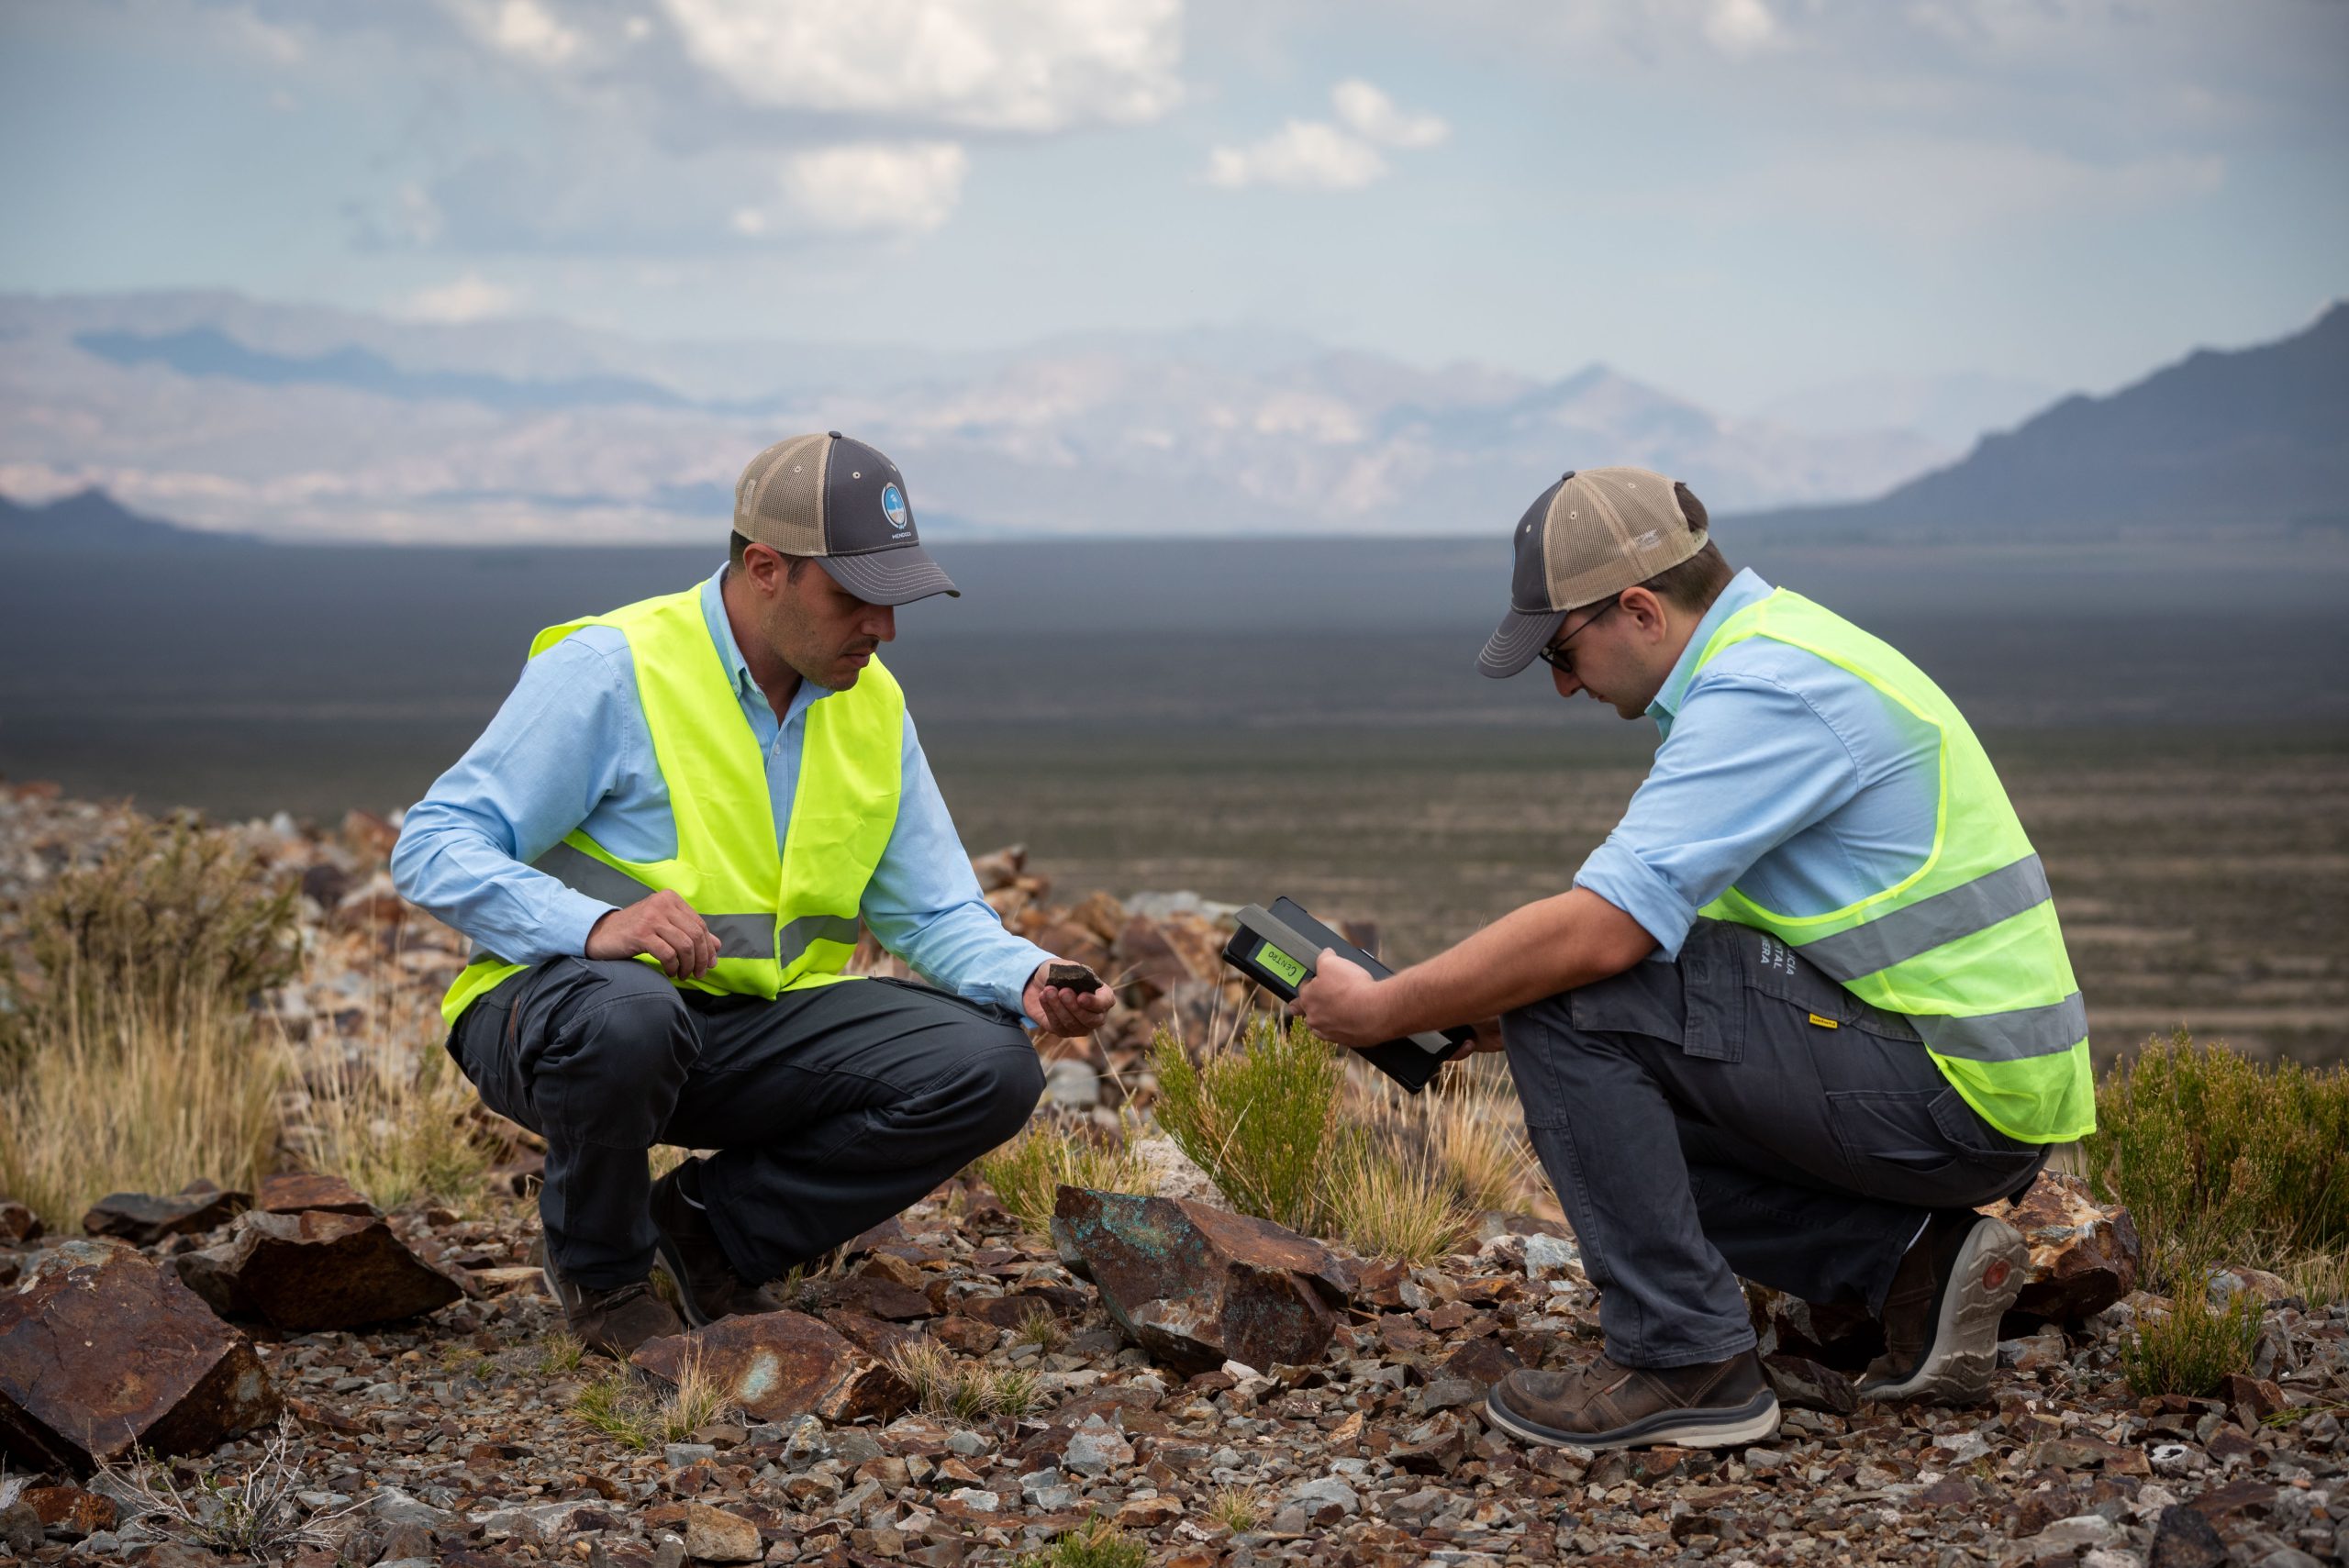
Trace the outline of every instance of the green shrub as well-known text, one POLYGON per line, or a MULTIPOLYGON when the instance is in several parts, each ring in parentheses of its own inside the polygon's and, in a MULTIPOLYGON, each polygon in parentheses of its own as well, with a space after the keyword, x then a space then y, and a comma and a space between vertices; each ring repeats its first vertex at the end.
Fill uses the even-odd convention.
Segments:
POLYGON ((2169 1312, 2144 1316, 2121 1347, 2121 1365, 2129 1389, 2140 1398, 2169 1393, 2202 1398, 2216 1393, 2226 1374, 2251 1372, 2261 1325, 2262 1305, 2253 1291, 2237 1292, 2221 1311, 2212 1311, 2200 1277, 2184 1279, 2169 1312))
POLYGON ((2081 1145, 2087 1174, 2100 1197, 2127 1205, 2147 1245, 2149 1272, 2156 1283, 2186 1288, 2193 1268, 2210 1259, 2243 1263, 2309 1278, 2308 1256, 2349 1249, 2349 1069, 2310 1070, 2293 1062, 2256 1064, 2219 1043, 2198 1044, 2182 1029, 2169 1041, 2151 1040, 2133 1061, 2114 1065, 2098 1090, 2099 1133, 2081 1145))
POLYGON ((1008 1143, 978 1161, 979 1174, 996 1193, 1005 1209, 1034 1233, 1047 1233, 1060 1185, 1147 1195, 1155 1192, 1156 1175, 1149 1165, 1093 1127, 1069 1125, 1041 1117, 1008 1143))
POLYGON ((1319 1229, 1326 1211, 1323 1180, 1333 1145, 1340 1093, 1345 1079, 1345 1063, 1337 1050, 1297 1021, 1284 1030, 1275 1018, 1261 1014, 1251 1019, 1238 1048, 1195 1062, 1174 1034, 1163 1029, 1154 1041, 1152 1064, 1159 1084, 1158 1119, 1184 1153, 1208 1173, 1223 1195, 1240 1209, 1302 1232, 1319 1229))

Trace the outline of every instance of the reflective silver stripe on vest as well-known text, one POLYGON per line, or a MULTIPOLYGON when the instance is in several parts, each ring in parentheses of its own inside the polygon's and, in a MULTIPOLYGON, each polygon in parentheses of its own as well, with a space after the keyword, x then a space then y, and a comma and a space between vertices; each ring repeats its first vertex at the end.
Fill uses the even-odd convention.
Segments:
POLYGON ((2077 991, 2058 1002, 2040 1006, 1968 1017, 1907 1015, 1929 1048, 1939 1054, 1979 1062, 2007 1062, 2062 1053, 2087 1038, 2088 1030, 2084 998, 2077 991))
MULTIPOLYGON (((704 923, 719 940, 722 958, 772 961, 788 966, 818 940, 853 945, 858 939, 858 922, 852 917, 816 914, 796 918, 781 927, 779 944, 775 917, 768 912, 703 915, 704 923)), ((658 890, 631 875, 568 844, 559 842, 531 864, 585 895, 617 906, 629 906, 658 890)))
POLYGON ((2042 860, 2035 853, 1975 879, 1894 910, 1874 921, 1797 945, 1798 951, 1839 982, 1874 973, 2021 914, 2052 897, 2042 860))

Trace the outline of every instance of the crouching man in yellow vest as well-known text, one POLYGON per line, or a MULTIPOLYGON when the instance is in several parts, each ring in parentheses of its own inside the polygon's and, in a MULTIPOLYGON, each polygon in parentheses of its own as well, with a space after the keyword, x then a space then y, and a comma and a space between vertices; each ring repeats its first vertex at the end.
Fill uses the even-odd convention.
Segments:
POLYGON ((573 1334, 615 1356, 684 1326, 648 1284, 656 1260, 676 1281, 686 1323, 776 1307, 762 1285, 894 1213, 1022 1126, 1043 1082, 1021 1019, 1072 1036, 1097 1027, 1113 998, 1044 985, 1047 953, 1008 932, 984 900, 878 646, 895 637, 894 606, 956 589, 919 544, 903 476, 878 450, 833 432, 788 439, 758 454, 739 482, 729 562, 699 585, 540 631, 517 685, 479 740, 406 816, 392 865, 400 892, 477 943, 444 1001, 451 1052, 488 1106, 546 1137, 545 1273, 573 1334), (933 985, 844 976, 861 922, 933 985), (719 1151, 651 1182, 646 1151, 657 1143, 719 1151))
POLYGON ((2027 1251, 2013 1229, 1974 1209, 2027 1186, 2054 1144, 2094 1130, 2086 1020, 2043 869, 1982 747, 1951 700, 1896 649, 1810 601, 1727 566, 1687 487, 1642 469, 1571 473, 1540 495, 1517 527, 1510 612, 1479 660, 1486 675, 1509 676, 1543 659, 1562 698, 1586 693, 1626 717, 1653 717, 1663 738, 1651 773, 1568 891, 1518 909, 1436 958, 1383 982, 1330 959, 1299 996, 1312 1027, 1347 1046, 1481 1019, 1477 1048, 1506 1049, 1533 1145, 1560 1195, 1599 1300, 1605 1354, 1575 1373, 1515 1371, 1488 1394, 1488 1418, 1528 1442, 1592 1446, 1749 1444, 1776 1430, 1779 1409, 1755 1351, 1740 1275, 1815 1301, 1858 1302, 1880 1317, 1887 1350, 1862 1378, 1863 1398, 1973 1401, 1987 1392, 1999 1319, 2021 1288, 2027 1251))

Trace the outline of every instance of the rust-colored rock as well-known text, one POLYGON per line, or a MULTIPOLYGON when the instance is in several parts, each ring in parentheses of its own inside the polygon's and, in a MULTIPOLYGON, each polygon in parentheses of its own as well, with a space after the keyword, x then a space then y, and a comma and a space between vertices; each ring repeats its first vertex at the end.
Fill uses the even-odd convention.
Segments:
POLYGON ((794 1310, 729 1318, 685 1334, 649 1340, 630 1358, 635 1365, 674 1384, 692 1364, 721 1385, 728 1399, 757 1421, 779 1421, 811 1413, 836 1424, 898 1413, 912 1402, 912 1391, 896 1373, 869 1357, 839 1332, 817 1319, 794 1310))
POLYGON ((111 1499, 70 1485, 29 1488, 20 1496, 44 1528, 60 1527, 78 1538, 115 1526, 118 1510, 111 1499))
POLYGON ((39 1239, 44 1231, 43 1224, 26 1205, 13 1200, 0 1200, 0 1244, 13 1244, 39 1239))
POLYGON ((255 1207, 270 1214, 295 1214, 309 1210, 365 1217, 376 1214, 375 1207, 342 1177, 307 1173, 285 1173, 264 1177, 261 1184, 255 1207))
POLYGON ((1068 912, 1068 919, 1090 932, 1104 945, 1114 943, 1128 923, 1129 917, 1122 903, 1106 891, 1096 890, 1068 912))
POLYGON ((1208 1371, 1233 1359, 1260 1369, 1316 1362, 1330 1340, 1351 1281, 1336 1258, 1321 1244, 1266 1221, 1187 1202, 1062 1186, 1051 1229, 1064 1262, 1096 1284, 1119 1327, 1157 1360, 1184 1373, 1208 1371))
POLYGON ((150 1245, 174 1234, 200 1234, 225 1223, 250 1206, 250 1195, 212 1188, 206 1184, 202 1188, 167 1196, 135 1193, 112 1193, 98 1200, 84 1215, 82 1227, 87 1235, 116 1238, 140 1246, 150 1245))
POLYGON ((95 1458, 117 1459, 135 1445, 167 1454, 209 1451, 234 1436, 276 1418, 280 1399, 249 1342, 173 1278, 129 1248, 105 1240, 74 1240, 50 1248, 30 1261, 23 1284, 0 1298, 0 1447, 35 1467, 87 1472, 95 1458))
POLYGON ((1857 1409, 1856 1388, 1851 1379, 1817 1362, 1794 1355, 1776 1354, 1764 1358, 1764 1373, 1782 1406, 1848 1416, 1857 1409))
POLYGON ((417 1259, 380 1218, 307 1210, 298 1214, 251 1213, 245 1217, 224 1269, 238 1296, 275 1327, 292 1332, 350 1328, 411 1318, 462 1298, 463 1289, 454 1279, 417 1259))
POLYGON ((2026 1280, 2013 1310, 2043 1319, 2076 1323, 2110 1306, 2137 1287, 2143 1247, 2127 1208, 2098 1203, 2083 1178, 2074 1174, 2043 1171, 2019 1204, 1993 1204, 1982 1211, 2004 1219, 2022 1234, 2031 1250, 2026 1280))

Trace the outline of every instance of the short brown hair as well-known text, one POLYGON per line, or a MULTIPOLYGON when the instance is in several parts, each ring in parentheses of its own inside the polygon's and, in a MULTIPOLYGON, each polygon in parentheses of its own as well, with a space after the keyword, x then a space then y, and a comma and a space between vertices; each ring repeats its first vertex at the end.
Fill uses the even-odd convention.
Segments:
POLYGON ((1709 515, 1703 505, 1685 484, 1675 484, 1675 494, 1694 531, 1708 531, 1708 538, 1696 555, 1638 584, 1686 610, 1700 612, 1708 608, 1733 578, 1733 570, 1709 535, 1709 515))

